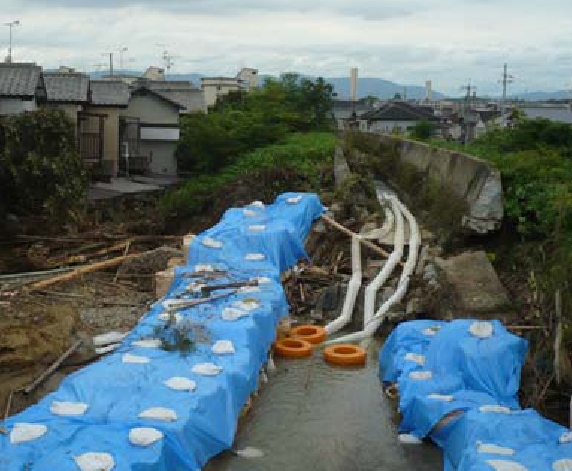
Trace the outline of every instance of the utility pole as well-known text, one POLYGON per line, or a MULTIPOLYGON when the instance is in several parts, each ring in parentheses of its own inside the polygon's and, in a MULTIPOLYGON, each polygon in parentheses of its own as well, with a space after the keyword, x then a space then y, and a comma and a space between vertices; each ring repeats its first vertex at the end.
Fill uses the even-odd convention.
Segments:
POLYGON ((505 117, 506 107, 507 89, 507 85, 513 83, 513 76, 508 74, 507 62, 504 65, 502 78, 501 82, 503 87, 503 91, 501 104, 500 108, 501 116, 501 123, 502 127, 505 127, 505 117))
POLYGON ((114 53, 112 52, 108 52, 110 53, 102 53, 103 56, 109 56, 109 65, 110 77, 113 77, 114 73, 113 66, 113 59, 114 53))
POLYGON ((469 133, 470 125, 469 120, 471 113, 471 101, 473 94, 476 94, 476 87, 471 84, 470 78, 466 86, 462 86, 461 90, 467 91, 466 92, 463 109, 463 125, 465 133, 464 138, 464 142, 466 145, 469 141, 469 133))
POLYGON ((9 48, 8 55, 6 59, 7 64, 12 62, 12 53, 13 27, 20 25, 20 21, 19 20, 15 20, 15 21, 4 23, 4 26, 8 26, 9 28, 9 48))

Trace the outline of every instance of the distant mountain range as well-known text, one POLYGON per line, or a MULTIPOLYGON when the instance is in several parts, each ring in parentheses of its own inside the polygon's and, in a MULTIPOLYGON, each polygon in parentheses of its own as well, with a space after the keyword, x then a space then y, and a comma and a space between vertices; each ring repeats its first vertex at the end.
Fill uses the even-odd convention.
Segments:
MULTIPOLYGON (((404 85, 385 80, 378 78, 358 78, 358 83, 357 90, 358 98, 363 98, 369 96, 376 96, 381 99, 388 99, 392 98, 397 94, 404 95, 405 90, 409 99, 421 99, 425 98, 425 87, 413 85, 404 85)), ((350 95, 350 79, 346 77, 324 78, 327 82, 332 84, 338 99, 349 99, 350 95)), ((166 78, 169 80, 189 80, 197 86, 200 86, 200 79, 206 75, 195 73, 187 73, 183 74, 171 74, 166 78)), ((140 76, 142 72, 127 70, 121 74, 140 76)), ((99 78, 109 73, 107 72, 97 72, 91 74, 92 78, 99 78)), ((444 94, 434 91, 433 94, 434 99, 442 99, 446 97, 444 94)), ((272 76, 260 75, 261 80, 272 76)), ((309 79, 314 77, 307 76, 309 79)))
MULTIPOLYGON (((378 78, 358 78, 358 83, 357 90, 358 98, 363 98, 367 96, 375 96, 381 99, 391 99, 398 93, 403 97, 405 90, 409 99, 421 99, 425 98, 425 87, 417 85, 405 85, 378 78)), ((509 98, 530 101, 566 100, 571 99, 570 91, 562 90, 549 92, 545 91, 537 91, 511 95, 509 98)), ((349 99, 350 95, 350 79, 347 77, 333 77, 324 79, 328 82, 332 84, 338 99, 349 99)), ((200 86, 201 78, 207 76, 199 73, 185 73, 183 74, 171 74, 166 78, 169 80, 189 80, 197 86, 200 86)), ((433 90, 433 99, 437 100, 446 99, 447 95, 433 90)), ((141 71, 127 70, 122 72, 122 74, 137 76, 143 75, 141 71)), ((108 71, 89 74, 94 78, 98 78, 108 74, 108 71)), ((261 74, 260 79, 263 80, 271 76, 261 74)), ((499 99, 499 97, 490 97, 490 99, 499 99)), ((313 78, 310 75, 304 77, 313 78)))

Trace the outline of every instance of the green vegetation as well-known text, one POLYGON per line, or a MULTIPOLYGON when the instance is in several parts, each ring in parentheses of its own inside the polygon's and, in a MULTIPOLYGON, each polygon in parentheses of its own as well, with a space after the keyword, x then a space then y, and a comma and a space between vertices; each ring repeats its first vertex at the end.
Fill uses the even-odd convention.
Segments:
POLYGON ((323 131, 331 129, 332 86, 327 84, 321 77, 314 81, 301 78, 294 74, 285 74, 278 80, 270 79, 266 81, 264 86, 249 92, 235 92, 221 98, 207 115, 200 113, 181 119, 181 138, 177 153, 179 171, 199 174, 216 172, 231 164, 240 156, 252 150, 279 142, 289 134, 295 132, 323 131))
MULTIPOLYGON (((291 134, 281 142, 242 154, 231 164, 222 169, 218 173, 201 175, 189 179, 184 186, 167 194, 162 202, 163 209, 169 214, 175 213, 177 217, 191 217, 213 208, 214 205, 224 203, 229 196, 240 199, 243 194, 245 199, 251 197, 270 199, 282 191, 317 190, 325 177, 324 166, 331 166, 336 140, 333 134, 325 132, 303 133, 291 134), (234 189, 234 185, 241 187, 234 189)), ((230 205, 236 205, 239 201, 231 202, 230 205)))
POLYGON ((82 202, 87 186, 87 180, 82 161, 76 146, 74 126, 62 112, 43 109, 7 118, 0 122, 0 186, 2 193, 0 204, 0 216, 4 213, 37 217, 54 221, 73 220, 78 204, 82 202))
POLYGON ((426 140, 432 137, 436 130, 436 126, 428 120, 421 120, 416 123, 411 130, 411 138, 421 140, 426 140))

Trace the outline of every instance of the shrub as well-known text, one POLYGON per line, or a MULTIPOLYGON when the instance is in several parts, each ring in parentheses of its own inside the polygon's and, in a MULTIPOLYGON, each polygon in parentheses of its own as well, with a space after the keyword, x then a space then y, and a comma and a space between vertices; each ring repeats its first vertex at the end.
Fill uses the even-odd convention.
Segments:
POLYGON ((40 109, 36 111, 7 118, 0 125, 0 188, 2 188, 2 201, 3 211, 24 215, 42 216, 50 219, 65 220, 83 199, 87 186, 87 180, 82 160, 77 150, 73 125, 63 112, 40 109))

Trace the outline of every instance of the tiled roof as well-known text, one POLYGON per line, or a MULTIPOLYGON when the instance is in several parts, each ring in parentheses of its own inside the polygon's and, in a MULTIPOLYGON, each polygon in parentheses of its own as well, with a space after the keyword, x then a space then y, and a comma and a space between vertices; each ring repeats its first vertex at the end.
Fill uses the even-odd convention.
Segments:
POLYGON ((0 96, 27 97, 33 97, 36 93, 36 88, 41 78, 41 67, 31 63, 0 63, 0 96))
POLYGON ((91 105, 102 106, 127 107, 128 105, 130 94, 128 85, 122 81, 118 80, 90 80, 91 98, 91 105))
POLYGON ((83 74, 75 73, 46 72, 44 75, 44 80, 46 88, 48 102, 84 103, 88 101, 89 77, 83 74))
POLYGON ((204 110, 204 96, 203 91, 194 87, 190 81, 153 81, 148 80, 137 82, 142 84, 147 88, 167 99, 180 105, 186 113, 204 110))
POLYGON ((408 103, 395 101, 397 102, 391 102, 373 112, 366 113, 366 116, 362 116, 361 119, 366 119, 372 121, 414 121, 426 119, 429 120, 438 120, 438 118, 434 116, 431 110, 423 107, 412 105, 408 103))

